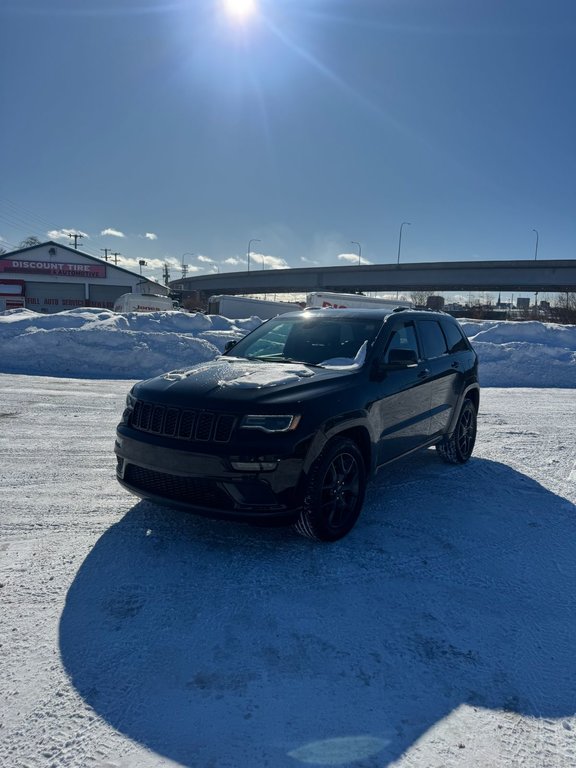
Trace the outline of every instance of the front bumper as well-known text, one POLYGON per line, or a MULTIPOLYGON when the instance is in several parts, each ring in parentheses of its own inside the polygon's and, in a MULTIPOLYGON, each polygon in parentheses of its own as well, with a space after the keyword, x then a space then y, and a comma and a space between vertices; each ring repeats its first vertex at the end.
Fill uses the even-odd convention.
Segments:
POLYGON ((251 522, 290 523, 297 518, 301 505, 300 493, 303 459, 294 457, 277 458, 275 470, 269 471, 238 471, 233 469, 228 456, 177 449, 146 440, 135 439, 119 429, 115 445, 117 460, 117 479, 124 488, 142 498, 209 517, 251 522))

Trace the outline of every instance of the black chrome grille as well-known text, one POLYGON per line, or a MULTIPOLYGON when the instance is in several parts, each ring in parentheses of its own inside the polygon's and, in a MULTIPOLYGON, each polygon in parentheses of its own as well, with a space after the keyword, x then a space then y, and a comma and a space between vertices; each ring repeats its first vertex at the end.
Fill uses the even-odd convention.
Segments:
POLYGON ((135 488, 156 496, 212 509, 229 510, 233 508, 233 502, 230 496, 212 481, 178 476, 159 472, 132 465, 127 463, 124 479, 127 483, 135 488))
POLYGON ((186 440, 226 443, 230 440, 236 419, 233 415, 200 410, 182 409, 170 406, 156 405, 141 401, 136 401, 130 420, 130 425, 137 430, 154 434, 186 440))

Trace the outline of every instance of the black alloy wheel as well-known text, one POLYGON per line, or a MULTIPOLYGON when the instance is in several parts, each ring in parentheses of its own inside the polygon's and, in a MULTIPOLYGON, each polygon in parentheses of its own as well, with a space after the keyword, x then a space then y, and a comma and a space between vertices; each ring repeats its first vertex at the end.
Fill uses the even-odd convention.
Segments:
POLYGON ((477 419, 476 410, 471 400, 466 399, 463 404, 455 429, 451 436, 445 437, 436 447, 438 452, 444 461, 448 463, 465 463, 471 456, 474 448, 477 430, 477 419))
POLYGON ((312 467, 307 484, 303 508, 295 527, 300 534, 313 539, 328 542, 335 541, 347 535, 358 519, 364 499, 366 479, 366 473, 363 457, 355 442, 346 438, 335 438, 328 443, 323 452, 312 467))

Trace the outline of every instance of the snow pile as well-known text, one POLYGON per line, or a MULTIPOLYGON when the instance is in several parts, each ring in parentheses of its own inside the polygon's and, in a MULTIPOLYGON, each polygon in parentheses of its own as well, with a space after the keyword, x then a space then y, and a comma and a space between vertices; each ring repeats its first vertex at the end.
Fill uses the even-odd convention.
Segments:
MULTIPOLYGON (((0 372, 66 377, 144 379, 176 368, 186 368, 214 358, 222 352, 227 341, 237 339, 260 324, 261 319, 230 320, 223 317, 170 311, 120 314, 101 309, 81 308, 47 315, 28 310, 11 310, 0 313, 0 372)), ((479 354, 481 385, 494 387, 576 387, 576 327, 537 322, 487 321, 462 320, 461 325, 479 354)))
POLYGON ((26 310, 10 310, 0 314, 0 371, 39 375, 91 378, 147 378, 177 367, 191 366, 214 358, 222 352, 227 341, 239 339, 248 331, 260 324, 260 319, 231 321, 221 317, 170 311, 163 312, 118 314, 107 310, 82 308, 48 315, 26 310))
POLYGON ((461 325, 479 355, 481 384, 486 386, 513 387, 576 387, 576 326, 537 322, 491 321, 473 321, 463 320, 461 325))

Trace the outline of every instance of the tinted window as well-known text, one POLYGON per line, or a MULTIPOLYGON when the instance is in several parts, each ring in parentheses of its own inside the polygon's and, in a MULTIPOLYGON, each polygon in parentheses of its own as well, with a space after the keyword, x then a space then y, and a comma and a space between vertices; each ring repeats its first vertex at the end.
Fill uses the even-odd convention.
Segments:
POLYGON ((435 320, 423 320, 418 322, 418 326, 422 342, 424 357, 428 359, 438 357, 447 353, 447 345, 446 340, 439 323, 435 320))
POLYGON ((296 318, 279 318, 270 320, 239 341, 228 353, 232 356, 265 359, 289 359, 314 364, 333 358, 346 358, 353 359, 364 341, 372 342, 380 329, 383 322, 372 319, 360 320, 356 318, 339 317, 327 318, 317 317, 313 314, 305 318, 304 313, 296 318))
POLYGON ((449 352, 453 353, 469 349, 468 341, 466 339, 459 325, 448 320, 443 320, 441 323, 447 340, 449 352))
POLYGON ((405 323, 393 331, 386 347, 384 361, 388 362, 389 358, 389 354, 392 349, 414 350, 419 356, 417 340, 413 323, 405 323))

